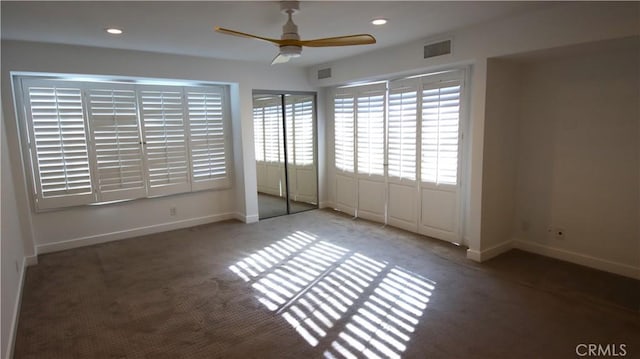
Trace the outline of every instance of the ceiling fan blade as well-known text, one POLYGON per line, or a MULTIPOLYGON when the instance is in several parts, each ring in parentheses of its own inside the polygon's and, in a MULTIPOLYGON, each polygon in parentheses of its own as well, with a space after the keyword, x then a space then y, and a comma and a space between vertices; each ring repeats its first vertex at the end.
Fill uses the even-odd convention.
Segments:
POLYGON ((284 63, 288 62, 290 59, 290 57, 279 53, 273 60, 271 64, 272 65, 284 63))
POLYGON ((273 43, 279 45, 281 44, 281 40, 277 39, 268 38, 250 34, 237 31, 224 28, 220 27, 215 27, 215 31, 224 34, 242 37, 254 39, 261 40, 273 43))
POLYGON ((366 34, 360 34, 356 35, 351 35, 335 37, 310 40, 299 41, 299 45, 303 46, 312 47, 322 47, 345 46, 375 44, 376 40, 372 35, 366 34))

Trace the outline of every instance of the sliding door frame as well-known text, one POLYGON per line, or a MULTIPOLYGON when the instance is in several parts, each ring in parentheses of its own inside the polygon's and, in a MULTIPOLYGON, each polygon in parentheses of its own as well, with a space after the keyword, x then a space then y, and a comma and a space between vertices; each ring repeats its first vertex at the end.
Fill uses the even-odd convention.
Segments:
MULTIPOLYGON (((314 210, 319 208, 319 177, 318 154, 318 148, 317 113, 318 99, 317 92, 309 91, 290 91, 270 90, 254 89, 252 92, 252 98, 257 95, 264 95, 279 96, 281 101, 282 121, 283 136, 282 140, 283 142, 284 160, 285 184, 286 214, 291 214, 290 201, 289 169, 288 164, 289 160, 287 146, 287 129, 286 125, 287 121, 285 95, 290 95, 313 96, 312 126, 313 132, 313 165, 315 169, 315 177, 316 187, 315 191, 316 203, 314 210)), ((253 149, 255 150, 255 142, 253 149)), ((253 139, 255 140, 255 133, 253 139)))

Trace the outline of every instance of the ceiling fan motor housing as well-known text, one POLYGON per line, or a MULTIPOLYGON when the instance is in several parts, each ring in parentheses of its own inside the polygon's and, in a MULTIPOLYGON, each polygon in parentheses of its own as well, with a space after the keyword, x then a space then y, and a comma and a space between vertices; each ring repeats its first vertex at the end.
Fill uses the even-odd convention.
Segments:
POLYGON ((291 57, 299 57, 301 56, 302 48, 301 46, 289 45, 284 45, 280 46, 280 54, 284 56, 291 57))
MULTIPOLYGON (((281 1, 281 11, 287 15, 288 19, 283 28, 283 32, 280 40, 300 40, 300 38, 297 25, 292 21, 292 15, 299 11, 299 1, 281 1)), ((280 55, 291 57, 301 57, 302 47, 297 45, 280 45, 280 55)))

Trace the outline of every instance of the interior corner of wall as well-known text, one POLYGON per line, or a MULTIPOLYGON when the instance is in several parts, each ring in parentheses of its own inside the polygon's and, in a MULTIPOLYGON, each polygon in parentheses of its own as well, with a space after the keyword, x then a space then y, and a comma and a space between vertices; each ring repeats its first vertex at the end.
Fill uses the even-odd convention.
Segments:
POLYGON ((469 259, 477 262, 481 262, 481 254, 479 250, 468 248, 466 254, 467 259, 469 259))

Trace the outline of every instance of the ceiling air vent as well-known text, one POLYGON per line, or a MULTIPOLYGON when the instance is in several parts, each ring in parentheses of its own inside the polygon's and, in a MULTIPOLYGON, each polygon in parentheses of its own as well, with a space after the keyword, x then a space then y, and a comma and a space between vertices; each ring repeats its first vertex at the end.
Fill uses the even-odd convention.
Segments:
POLYGON ((424 46, 424 57, 425 59, 443 55, 451 54, 451 40, 447 40, 429 44, 424 46))
POLYGON ((324 68, 326 69, 322 69, 318 70, 317 75, 318 80, 323 79, 329 78, 332 76, 331 72, 331 68, 324 68))

